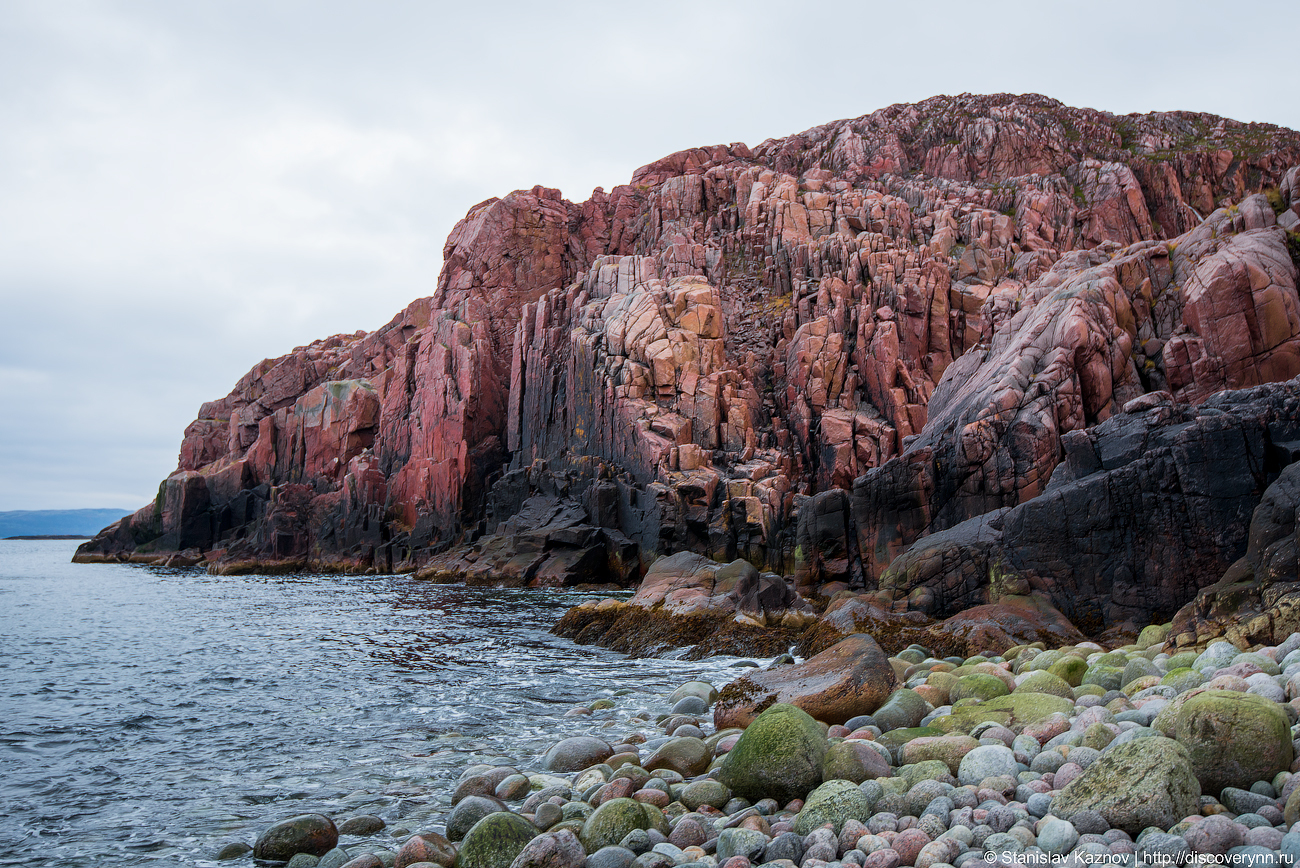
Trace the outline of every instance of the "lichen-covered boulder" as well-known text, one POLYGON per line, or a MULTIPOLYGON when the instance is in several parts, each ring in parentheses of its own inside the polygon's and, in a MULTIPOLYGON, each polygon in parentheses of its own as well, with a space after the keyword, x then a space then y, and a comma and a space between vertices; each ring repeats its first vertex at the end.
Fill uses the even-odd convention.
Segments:
POLYGON ((457 853, 455 868, 508 868, 523 849, 538 833, 537 829, 523 817, 508 811, 503 811, 487 815, 477 822, 464 836, 457 853))
POLYGON ((1039 722, 1056 713, 1067 715, 1073 714, 1074 701, 1043 693, 1014 693, 984 702, 953 709, 952 713, 934 720, 930 725, 946 732, 968 733, 976 725, 983 722, 994 722, 1019 733, 1027 725, 1039 722))
POLYGON ((856 784, 866 780, 887 776, 891 773, 889 764, 882 754, 863 740, 851 739, 830 746, 824 758, 822 766, 822 778, 827 781, 838 780, 847 780, 856 784))
POLYGON ((954 703, 965 698, 973 698, 983 701, 1005 695, 1011 692, 1001 678, 985 673, 972 673, 958 678, 957 683, 949 690, 949 700, 954 703))
POLYGON ((321 814, 304 814, 286 820, 274 825, 257 838, 253 850, 254 858, 259 860, 285 862, 300 852, 320 857, 338 845, 338 829, 330 818, 321 814))
POLYGON ((1172 739, 1154 736, 1133 741, 1110 749, 1093 762, 1083 774, 1069 783, 1052 801, 1052 813, 1066 820, 1083 811, 1096 811, 1113 827, 1136 835, 1149 825, 1166 829, 1186 816, 1198 812, 1201 788, 1193 771, 1191 758, 1187 749, 1172 739))
POLYGON ((775 703, 785 703, 797 706, 815 718, 832 724, 843 723, 853 717, 873 712, 883 704, 897 683, 893 668, 875 640, 866 634, 853 634, 800 664, 758 671, 744 676, 721 690, 714 707, 714 722, 717 729, 748 725, 765 708, 775 703))
POLYGON ((801 709, 789 704, 776 704, 763 711, 746 730, 725 758, 718 778, 736 794, 753 802, 770 797, 783 804, 795 798, 802 798, 820 783, 822 764, 829 747, 828 741, 817 721, 801 709))
POLYGON ((1083 678, 1089 667, 1084 659, 1075 655, 1065 655, 1049 666, 1047 671, 1061 678, 1075 688, 1082 683, 1083 678))
POLYGON ((854 819, 864 823, 871 817, 872 804, 855 783, 845 780, 829 780, 819 786, 809 794, 796 820, 794 831, 801 835, 807 835, 829 821, 838 835, 847 820, 854 819))
POLYGON ((917 692, 908 688, 900 688, 892 693, 885 702, 872 716, 879 728, 884 732, 899 729, 917 727, 920 722, 932 709, 928 702, 917 692))
POLYGON ((1038 670, 1029 673, 1016 687, 1013 692, 1014 694, 1041 693, 1056 696, 1070 701, 1074 699, 1073 688, 1066 680, 1046 670, 1038 670))
POLYGON ((1194 771, 1204 792, 1215 795, 1228 786, 1248 789, 1258 781, 1270 781, 1278 772, 1289 768, 1295 756, 1286 713, 1272 700, 1252 694, 1226 690, 1203 690, 1183 702, 1173 723, 1174 737, 1188 749, 1194 771))
POLYGON ((901 745, 900 752, 900 763, 908 765, 935 760, 943 762, 951 774, 956 776, 964 757, 980 745, 977 740, 967 735, 950 735, 948 736, 932 736, 915 738, 901 745))
POLYGON ((629 798, 615 798, 601 804, 587 819, 583 825, 579 838, 586 852, 591 854, 606 846, 618 845, 631 831, 653 828, 652 816, 645 810, 648 806, 629 798))

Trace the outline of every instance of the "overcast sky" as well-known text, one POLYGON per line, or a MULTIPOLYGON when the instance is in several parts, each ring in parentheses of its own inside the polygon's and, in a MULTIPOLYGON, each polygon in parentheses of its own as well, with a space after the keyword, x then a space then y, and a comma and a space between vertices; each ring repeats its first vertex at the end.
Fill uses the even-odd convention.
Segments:
POLYGON ((435 286, 444 240, 457 219, 480 200, 537 184, 558 187, 574 202, 628 180, 637 167, 686 147, 787 135, 824 122, 949 92, 1040 92, 1074 105, 1125 112, 1188 109, 1300 128, 1300 107, 1285 41, 1300 21, 1294 1, 1217 3, 926 2, 710 3, 323 2, 319 0, 182 0, 103 2, 0 0, 0 510, 141 506, 174 467, 182 433, 202 402, 223 396, 254 363, 330 334, 374 329, 435 286))

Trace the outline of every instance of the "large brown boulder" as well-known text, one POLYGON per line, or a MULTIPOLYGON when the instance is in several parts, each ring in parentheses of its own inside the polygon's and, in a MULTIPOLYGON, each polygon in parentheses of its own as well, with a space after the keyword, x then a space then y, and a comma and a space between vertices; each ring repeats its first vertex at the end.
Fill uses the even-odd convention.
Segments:
POLYGON ((873 638, 864 634, 854 634, 800 664, 770 668, 742 677, 722 690, 714 707, 714 722, 718 729, 747 726, 765 709, 778 702, 794 705, 818 720, 833 724, 842 723, 855 716, 872 713, 885 701, 897 685, 895 673, 883 651, 873 638))

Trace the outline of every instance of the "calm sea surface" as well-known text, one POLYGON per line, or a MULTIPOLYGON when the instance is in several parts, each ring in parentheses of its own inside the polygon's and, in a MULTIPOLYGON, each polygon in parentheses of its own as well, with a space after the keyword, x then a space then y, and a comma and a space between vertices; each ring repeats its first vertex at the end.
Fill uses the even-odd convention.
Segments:
POLYGON ((436 586, 397 576, 212 577, 197 569, 69 564, 75 541, 0 541, 0 865, 87 866, 209 864, 220 842, 252 839, 271 822, 308 810, 339 817, 368 812, 411 830, 437 825, 447 808, 447 793, 465 764, 485 760, 534 768, 542 751, 563 736, 607 726, 614 735, 633 730, 627 719, 641 710, 663 710, 663 694, 696 676, 720 686, 738 675, 732 657, 700 662, 658 659, 636 660, 553 637, 546 631, 581 595, 436 586), (565 718, 564 711, 602 696, 614 699, 616 707, 587 718, 565 718))

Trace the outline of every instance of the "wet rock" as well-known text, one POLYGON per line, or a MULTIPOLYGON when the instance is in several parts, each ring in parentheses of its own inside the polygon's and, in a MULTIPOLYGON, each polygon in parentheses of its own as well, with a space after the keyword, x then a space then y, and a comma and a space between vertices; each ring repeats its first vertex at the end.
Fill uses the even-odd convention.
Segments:
POLYGON ((437 832, 423 831, 415 834, 405 840, 396 855, 395 868, 403 868, 421 862, 437 864, 449 868, 453 868, 456 856, 456 848, 447 838, 437 832))
POLYGON ((341 868, 383 868, 384 863, 379 855, 368 853, 354 857, 344 864, 341 868))
POLYGON ((720 693, 714 709, 714 724, 719 729, 735 726, 748 726, 763 709, 775 703, 793 704, 826 723, 842 723, 853 717, 873 712, 883 704, 896 682, 893 670, 880 647, 870 636, 856 633, 800 664, 755 672, 745 676, 728 686, 720 693))
POLYGON ((334 848, 338 842, 338 830, 331 819, 321 814, 306 814, 291 818, 273 826, 259 836, 253 848, 254 858, 269 861, 286 862, 297 853, 306 853, 319 856, 334 848))
POLYGON ((215 855, 216 861, 225 861, 237 858, 251 852, 253 848, 245 842, 231 842, 222 846, 215 855))
POLYGON ((360 815, 346 819, 337 825, 338 833, 342 835, 369 836, 383 830, 386 826, 385 822, 379 817, 372 815, 360 815))
POLYGON ((577 836, 570 829, 539 835, 528 842, 511 863, 510 868, 583 868, 587 856, 577 836))
POLYGON ((501 802, 493 797, 479 796, 469 796, 456 803, 446 820, 447 837, 452 841, 460 841, 474 825, 489 815, 500 812, 507 812, 508 808, 501 802))
POLYGON ((643 767, 649 771, 669 769, 687 777, 698 775, 707 769, 712 758, 712 754, 701 739, 689 736, 674 738, 655 750, 644 762, 643 767))
POLYGON ((518 815, 508 812, 496 812, 483 817, 466 833, 458 849, 454 868, 509 868, 515 859, 537 833, 537 829, 530 823, 518 815))
POLYGON ((613 755, 613 749, 606 741, 590 736, 575 736, 561 741, 548 750, 542 760, 543 769, 554 772, 577 772, 604 761, 613 755))
POLYGON ((584 823, 579 838, 586 852, 593 853, 603 848, 617 845, 633 830, 645 830, 653 827, 652 816, 646 812, 654 809, 629 798, 618 798, 606 802, 599 806, 584 823))

